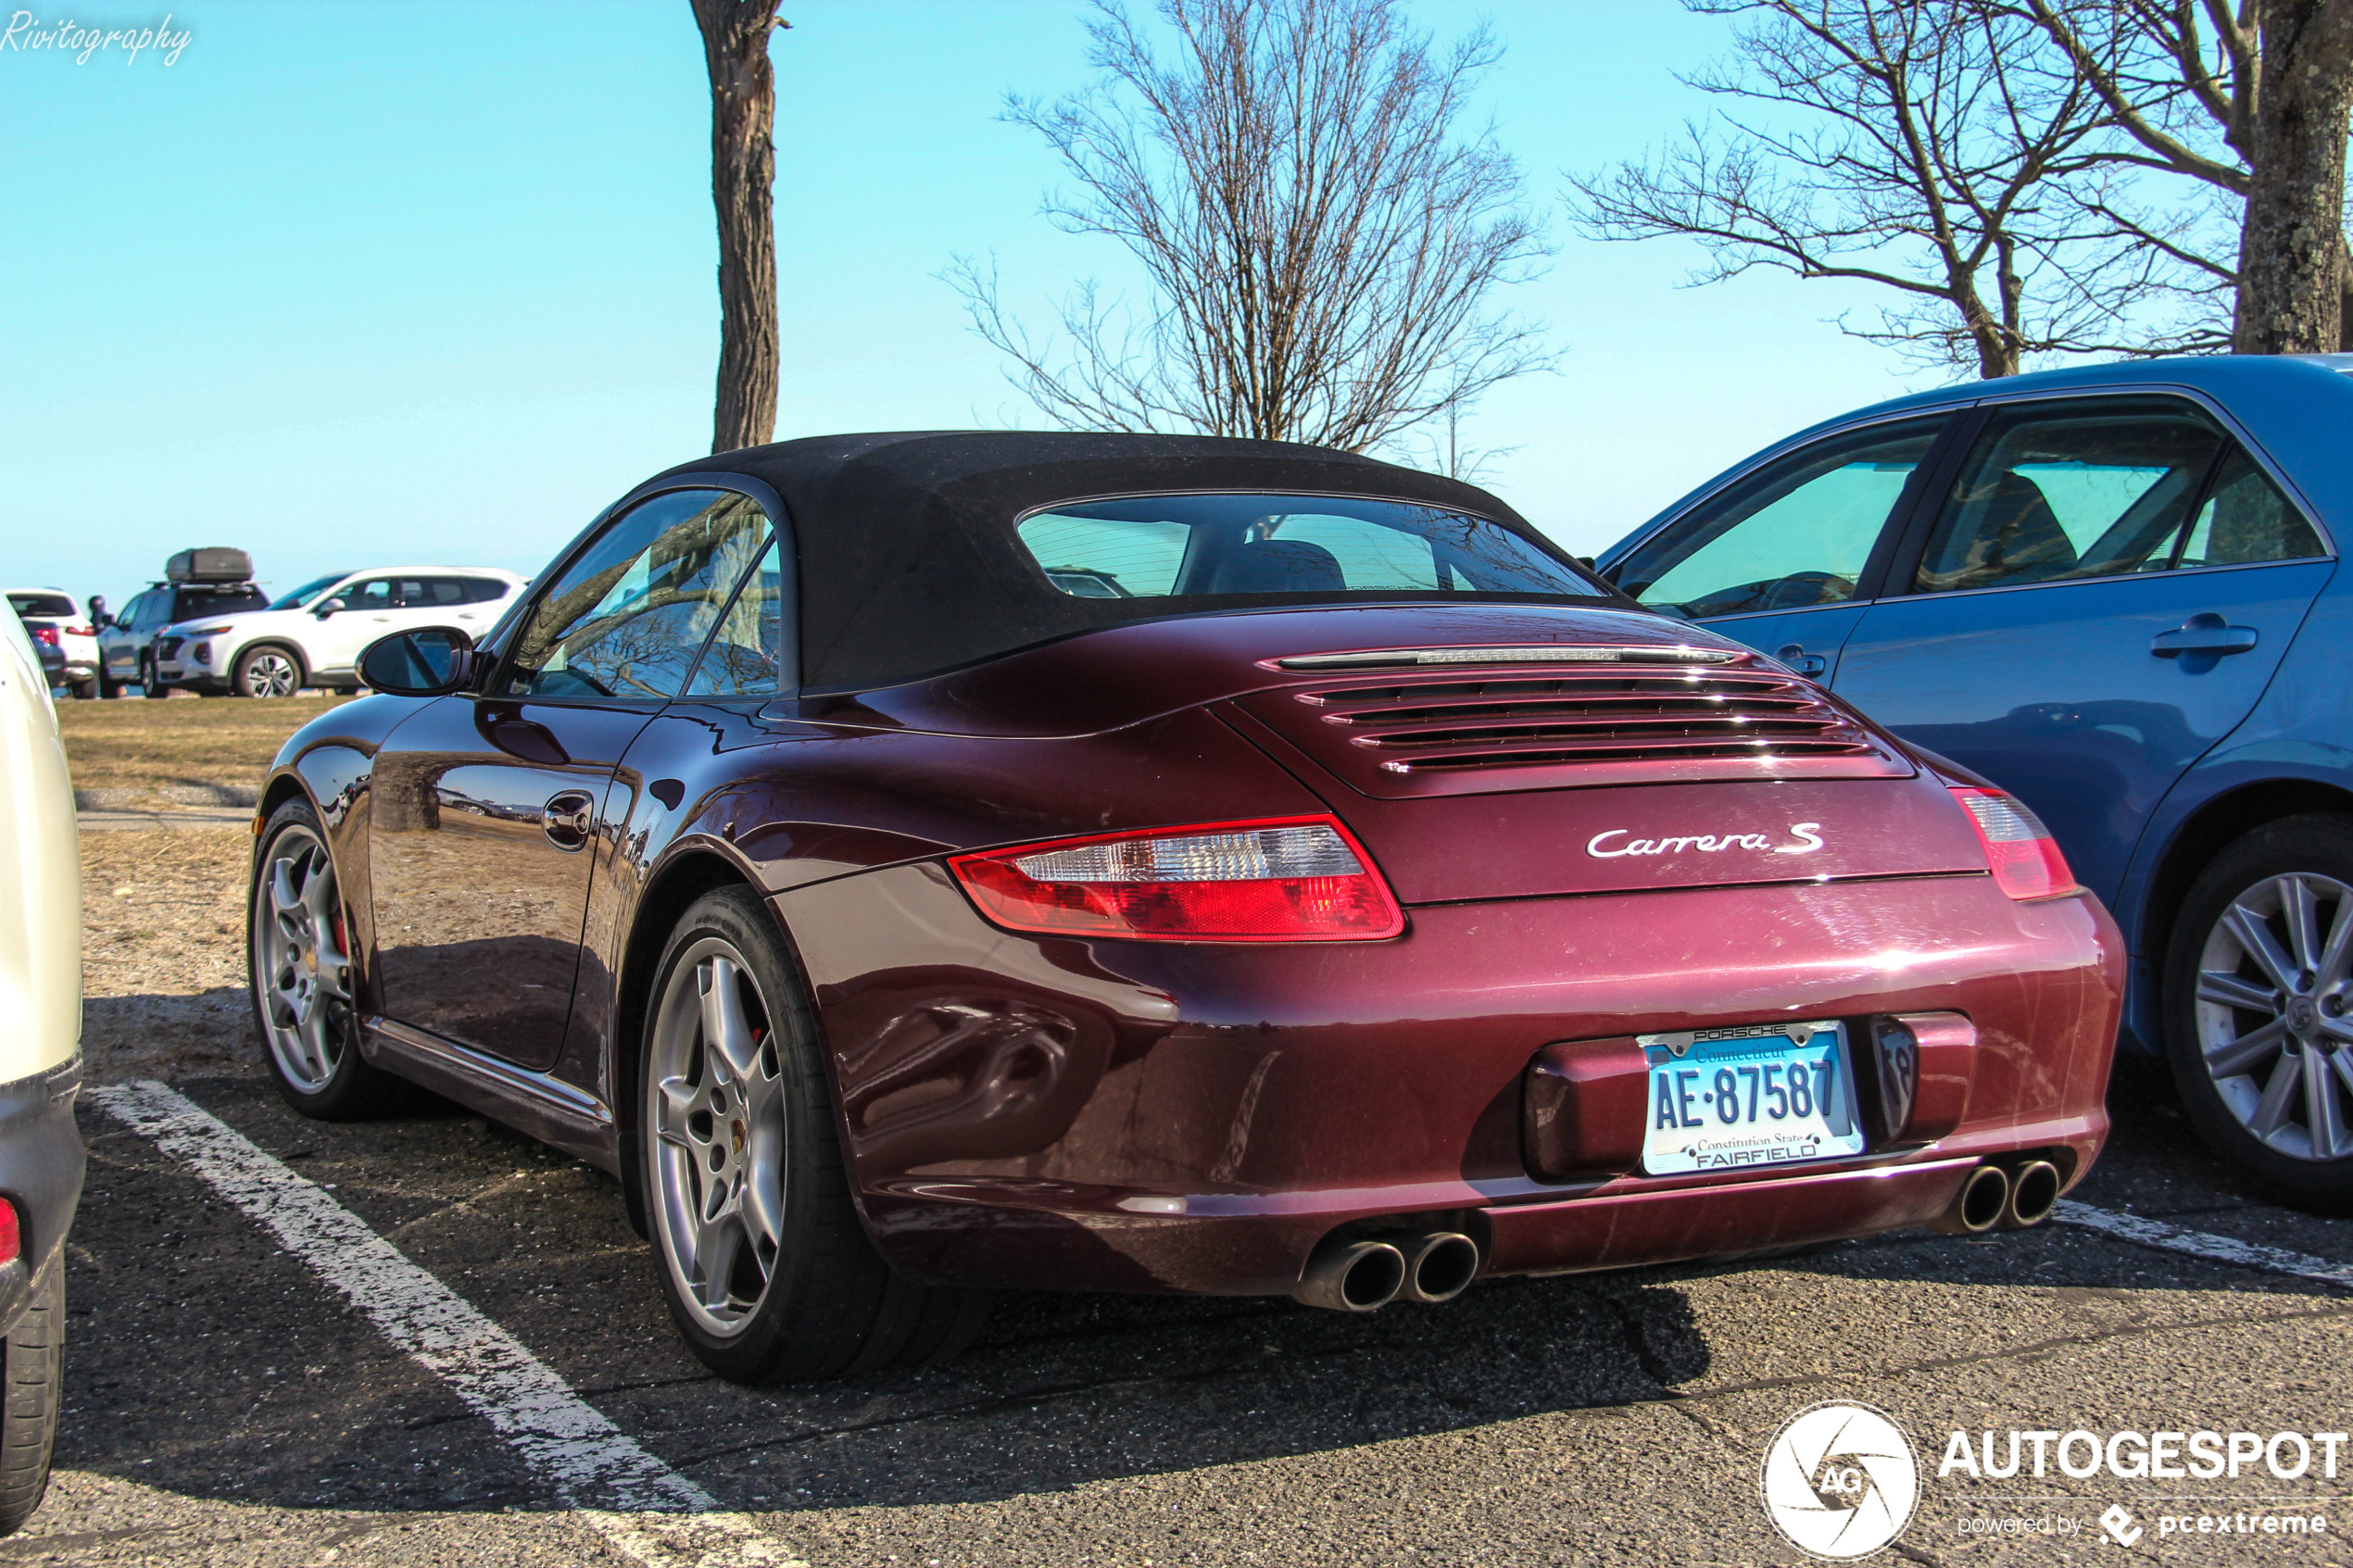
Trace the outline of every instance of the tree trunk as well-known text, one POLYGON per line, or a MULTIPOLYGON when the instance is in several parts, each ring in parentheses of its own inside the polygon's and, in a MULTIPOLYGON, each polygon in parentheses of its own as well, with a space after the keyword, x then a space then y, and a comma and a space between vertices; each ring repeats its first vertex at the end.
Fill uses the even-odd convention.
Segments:
POLYGON ((773 216, 774 82, 767 48, 779 0, 691 0, 704 44, 712 100, 712 190, 720 246, 719 284, 723 312, 722 346, 717 377, 713 453, 767 443, 773 438, 779 379, 779 336, 773 216))
POLYGON ((2348 104, 2353 106, 2353 0, 2261 0, 2262 55, 2249 160, 2253 169, 2242 232, 2234 348, 2239 353, 2268 354, 2334 351, 2340 346, 2345 323, 2344 219, 2348 104))

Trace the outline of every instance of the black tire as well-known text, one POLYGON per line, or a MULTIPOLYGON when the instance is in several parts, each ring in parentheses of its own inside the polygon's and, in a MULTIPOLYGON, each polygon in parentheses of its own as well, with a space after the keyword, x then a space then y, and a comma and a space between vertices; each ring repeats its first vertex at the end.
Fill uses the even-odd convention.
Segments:
POLYGON ((290 648, 275 644, 260 644, 242 651, 235 661, 231 680, 231 690, 237 696, 249 698, 287 697, 298 694, 307 678, 301 657, 290 648))
POLYGON ((98 690, 101 699, 111 700, 120 698, 127 683, 120 682, 103 674, 98 679, 98 690))
POLYGON ((2289 1205, 2321 1213, 2353 1214, 2353 984, 2308 984, 2300 970, 2297 989, 2270 1006, 2237 1008, 2199 992, 2218 988, 2201 974, 2207 963, 2238 960, 2228 972, 2251 988, 2281 997, 2244 942, 2217 929, 2235 904, 2258 913, 2276 903, 2263 922, 2282 954, 2294 961, 2296 943, 2276 879, 2293 876, 2312 898, 2311 945, 2322 944, 2338 917, 2353 922, 2353 817, 2317 812, 2272 821, 2228 845, 2202 872, 2183 899, 2168 947, 2161 993, 2166 1046, 2184 1110, 2202 1137, 2269 1195, 2289 1205), (2284 1047, 2257 1059, 2244 1074, 2224 1073, 2221 1083, 2208 1065, 2208 1049, 2229 1063, 2231 1040, 2251 1036, 2272 1015, 2285 1021, 2284 1047), (2285 1122, 2267 1138, 2253 1129, 2248 1100, 2286 1067, 2293 1053, 2298 1080, 2284 1093, 2285 1122), (2309 1062, 2335 1098, 2323 1111, 2345 1123, 2334 1135, 2334 1158, 2318 1158, 2302 1074, 2309 1062))
POLYGON ((57 1256, 15 1327, 0 1344, 0 1537, 16 1533, 36 1511, 45 1492, 62 1399, 62 1355, 65 1323, 64 1257, 57 1256))
POLYGON ((664 950, 649 992, 635 1099, 642 1129, 637 1173, 651 1222, 655 1271, 679 1332, 699 1361, 724 1379, 748 1385, 812 1381, 945 1361, 968 1344, 986 1320, 990 1298, 984 1292, 923 1286, 894 1273, 871 1244, 857 1214, 837 1133, 829 1084, 798 968, 760 898, 737 885, 708 893, 684 912, 664 950), (764 1029, 785 1133, 779 1247, 757 1302, 724 1335, 704 1324, 679 1275, 662 1214, 661 1141, 648 1108, 658 1022, 674 976, 691 949, 708 951, 714 940, 739 957, 769 1017, 764 1029))
POLYGON ((139 668, 139 679, 144 697, 151 699, 160 699, 169 696, 169 688, 162 685, 157 678, 152 659, 143 657, 139 668))
MULTIPOLYGON (((396 1111, 410 1102, 414 1092, 407 1082, 366 1061, 360 1051, 359 1015, 348 963, 348 921, 340 903, 339 883, 326 890, 334 902, 337 922, 334 933, 345 959, 342 999, 321 995, 314 1003, 324 1010, 321 1030, 333 1040, 323 1055, 327 1065, 309 1080, 297 1078, 289 1060, 300 1054, 298 1045, 286 1044, 286 1036, 301 1037, 300 1024, 287 1025, 273 1018, 273 998, 283 1011, 283 992, 276 989, 265 948, 265 898, 278 861, 296 847, 292 835, 302 835, 326 858, 326 874, 334 876, 327 836, 308 801, 297 798, 281 805, 264 826, 248 889, 248 997, 270 1073, 288 1105, 308 1119, 334 1122, 370 1120, 396 1111)), ((321 971, 309 971, 315 986, 321 971)))
POLYGON ((96 700, 100 694, 100 681, 95 677, 69 683, 69 688, 76 700, 96 700))

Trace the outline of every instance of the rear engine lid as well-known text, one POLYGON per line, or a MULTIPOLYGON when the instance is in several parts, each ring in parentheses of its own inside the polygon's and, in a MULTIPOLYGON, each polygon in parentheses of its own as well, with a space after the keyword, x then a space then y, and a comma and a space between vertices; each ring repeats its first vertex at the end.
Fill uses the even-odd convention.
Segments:
POLYGON ((1631 643, 1584 646, 1390 648, 1281 658, 1269 662, 1290 673, 1333 676, 1237 696, 1219 707, 1234 723, 1319 792, 1359 835, 1406 904, 1832 879, 1985 872, 1985 857, 1962 809, 1897 746, 1811 684, 1745 649, 1694 644, 1631 643))

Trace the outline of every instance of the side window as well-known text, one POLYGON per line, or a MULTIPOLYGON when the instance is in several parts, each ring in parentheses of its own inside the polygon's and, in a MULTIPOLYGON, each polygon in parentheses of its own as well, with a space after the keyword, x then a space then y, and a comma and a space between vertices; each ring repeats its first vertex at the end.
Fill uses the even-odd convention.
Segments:
POLYGON ((769 536, 768 521, 757 504, 733 492, 699 490, 655 495, 612 521, 530 610, 515 644, 506 688, 513 695, 666 698, 678 694, 696 659, 769 536))
POLYGON ((2065 404, 2029 404, 1997 411, 1982 433, 1940 511, 1914 582, 1918 592, 1942 592, 2098 578, 2193 566, 2284 558, 2324 553, 2310 528, 2221 428, 2196 407, 2177 398, 2112 398, 2065 404))
POLYGON ((455 580, 462 596, 459 602, 472 604, 496 602, 506 596, 509 584, 499 580, 484 578, 463 578, 455 580))
POLYGON ((2327 553, 2309 523, 2246 453, 2234 444, 2218 469, 2173 563, 2178 567, 2219 566, 2319 557, 2327 553))
POLYGON ((395 579, 372 579, 352 583, 337 591, 334 596, 343 599, 346 610, 385 610, 396 607, 395 579))
POLYGON ((761 555, 758 570, 749 578, 720 621, 684 695, 706 696, 775 696, 782 688, 781 675, 786 619, 781 595, 780 547, 774 540, 761 555))
POLYGON ((155 596, 152 591, 136 596, 119 616, 119 621, 127 630, 134 632, 145 629, 152 624, 151 618, 155 596))
POLYGON ((1617 573, 1622 589, 1648 608, 1692 619, 1844 602, 1851 598, 1875 543, 1944 423, 1941 418, 1878 427, 1827 440, 1780 459, 1672 525, 1627 558, 1617 573))

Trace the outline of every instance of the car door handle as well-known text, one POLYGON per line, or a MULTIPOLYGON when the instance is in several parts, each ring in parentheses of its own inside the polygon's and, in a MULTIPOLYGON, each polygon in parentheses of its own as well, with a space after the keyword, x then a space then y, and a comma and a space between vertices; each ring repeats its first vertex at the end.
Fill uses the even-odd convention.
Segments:
POLYGON ((2172 659, 2185 654, 2229 655, 2249 651, 2256 647, 2260 636, 2256 629, 2231 625, 2218 613, 2202 612, 2191 617, 2180 629, 2158 633, 2151 640, 2150 650, 2156 657, 2172 659))
POLYGON ((572 789, 560 792, 546 802, 541 814, 544 833, 553 845, 567 852, 578 851, 587 843, 593 825, 594 798, 587 791, 572 789))
POLYGON ((1801 676, 1817 677, 1827 671, 1828 660, 1824 656, 1806 653, 1802 645, 1794 643, 1781 646, 1775 657, 1801 676))

